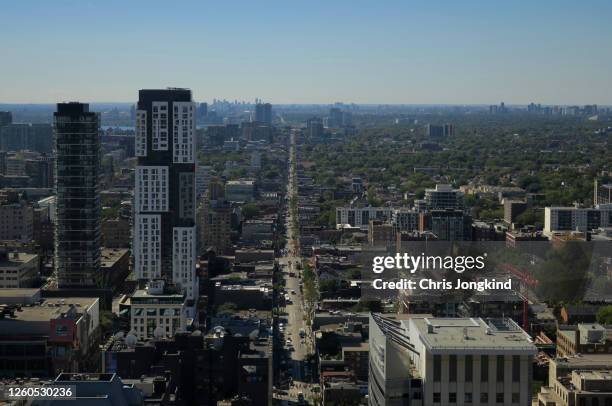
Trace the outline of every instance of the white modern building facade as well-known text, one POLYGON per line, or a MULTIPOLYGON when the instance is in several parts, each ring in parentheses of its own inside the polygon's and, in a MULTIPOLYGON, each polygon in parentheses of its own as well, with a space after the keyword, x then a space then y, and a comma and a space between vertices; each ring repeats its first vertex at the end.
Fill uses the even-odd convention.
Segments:
POLYGON ((367 207, 336 207, 336 227, 339 228, 345 225, 349 225, 353 227, 358 227, 363 230, 367 231, 370 218, 371 220, 380 220, 384 222, 391 221, 393 212, 393 208, 389 207, 373 207, 369 206, 367 207))
POLYGON ((601 228, 607 228, 612 227, 612 204, 600 205, 593 208, 569 207, 545 207, 544 235, 551 236, 555 233, 576 231, 581 232, 586 232, 601 228))
POLYGON ((370 350, 369 375, 369 405, 412 405, 421 406, 440 405, 491 406, 495 405, 518 406, 531 404, 532 362, 537 350, 530 337, 515 323, 509 319, 441 318, 401 315, 394 317, 371 314, 369 326, 370 350))

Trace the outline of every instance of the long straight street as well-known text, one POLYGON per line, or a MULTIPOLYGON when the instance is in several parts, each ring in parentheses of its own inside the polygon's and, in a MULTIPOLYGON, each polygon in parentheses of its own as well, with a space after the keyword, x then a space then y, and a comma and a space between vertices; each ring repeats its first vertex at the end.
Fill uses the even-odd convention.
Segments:
POLYGON ((286 198, 287 202, 287 211, 285 219, 286 237, 287 241, 283 256, 278 260, 282 274, 281 291, 277 292, 282 311, 275 331, 278 335, 279 340, 283 345, 286 362, 285 366, 291 383, 287 391, 278 395, 277 399, 294 402, 299 402, 302 397, 307 401, 310 394, 311 384, 305 382, 309 374, 307 361, 312 347, 312 338, 310 332, 310 327, 306 323, 306 313, 301 275, 302 271, 302 260, 300 256, 299 235, 299 220, 297 216, 297 200, 296 143, 295 133, 291 132, 288 163, 289 171, 286 198))

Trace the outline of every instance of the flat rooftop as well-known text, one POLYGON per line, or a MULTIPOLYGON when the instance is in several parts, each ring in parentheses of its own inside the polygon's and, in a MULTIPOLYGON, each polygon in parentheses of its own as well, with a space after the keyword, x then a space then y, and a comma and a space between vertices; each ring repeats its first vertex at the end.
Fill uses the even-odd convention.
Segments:
POLYGON ((124 257, 124 256, 128 254, 128 248, 102 248, 101 253, 101 268, 109 268, 115 265, 117 261, 124 257))
POLYGON ((0 259, 0 268, 14 268, 19 267, 32 261, 38 258, 38 255, 34 254, 24 253, 16 253, 10 252, 12 253, 7 253, 6 257, 0 259))
POLYGON ((178 298, 182 299, 184 294, 178 293, 151 293, 146 289, 137 289, 132 296, 132 300, 142 298, 140 299, 155 298, 178 298))
POLYGON ((582 379, 591 380, 604 380, 608 381, 612 380, 612 370, 579 370, 572 373, 579 375, 582 379))
POLYGON ((424 317, 401 321, 405 328, 409 330, 416 327, 420 338, 424 345, 431 350, 461 349, 502 350, 518 350, 536 353, 536 348, 531 339, 518 325, 509 319, 490 319, 486 321, 480 318, 434 318, 424 317))
POLYGON ((253 180, 231 180, 226 182, 226 187, 229 185, 247 185, 251 186, 254 185, 255 181, 253 180))
POLYGON ((60 373, 57 377, 55 381, 56 383, 59 382, 109 382, 113 380, 116 375, 111 373, 60 373))
POLYGON ((2 288, 0 291, 0 304, 2 304, 2 298, 27 298, 35 296, 40 293, 40 288, 2 288))
MULTIPOLYGON (((53 298, 45 299, 41 304, 27 305, 21 306, 20 310, 17 309, 13 312, 15 317, 7 316, 3 319, 0 319, 0 327, 6 327, 11 323, 17 323, 26 321, 35 322, 47 322, 52 319, 58 318, 63 313, 67 313, 72 304, 76 307, 78 313, 82 313, 100 299, 96 298, 68 298, 53 298)), ((0 335, 5 333, 0 331, 0 335)))
POLYGON ((609 368, 612 363, 612 354, 598 353, 586 353, 567 357, 558 357, 552 360, 558 369, 600 369, 609 368))

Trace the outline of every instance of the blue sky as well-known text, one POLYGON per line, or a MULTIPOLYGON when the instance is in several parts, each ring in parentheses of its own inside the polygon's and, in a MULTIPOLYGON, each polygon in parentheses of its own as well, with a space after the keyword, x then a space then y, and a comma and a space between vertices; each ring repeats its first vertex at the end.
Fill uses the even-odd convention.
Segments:
POLYGON ((229 1, 165 1, 5 0, 0 9, 0 102, 40 103, 67 100, 96 101, 135 101, 138 89, 173 86, 192 88, 196 101, 217 98, 252 100, 256 97, 275 103, 331 103, 336 101, 362 103, 431 103, 474 104, 539 102, 549 104, 612 104, 612 1, 537 1, 409 1, 271 0, 229 1))

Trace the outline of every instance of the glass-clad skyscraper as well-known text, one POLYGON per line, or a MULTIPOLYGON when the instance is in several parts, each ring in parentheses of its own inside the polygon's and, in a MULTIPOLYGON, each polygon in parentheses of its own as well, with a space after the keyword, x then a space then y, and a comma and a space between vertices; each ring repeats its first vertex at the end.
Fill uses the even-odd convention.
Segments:
POLYGON ((97 113, 90 112, 88 104, 72 102, 58 104, 54 117, 55 178, 56 198, 55 253, 55 265, 58 276, 58 288, 87 288, 100 287, 100 223, 101 217, 100 194, 100 168, 99 117, 97 113))

